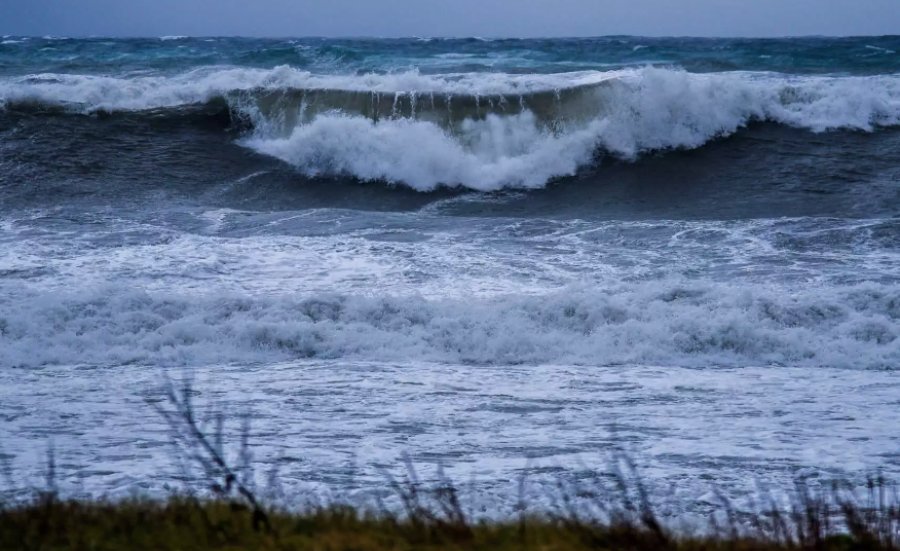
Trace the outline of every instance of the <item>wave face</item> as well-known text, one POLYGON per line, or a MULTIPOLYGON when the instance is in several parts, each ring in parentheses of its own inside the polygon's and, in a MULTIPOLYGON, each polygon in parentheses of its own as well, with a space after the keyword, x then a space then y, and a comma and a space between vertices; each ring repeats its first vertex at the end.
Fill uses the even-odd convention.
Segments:
POLYGON ((360 179, 401 183, 423 192, 444 185, 483 190, 542 187, 553 178, 572 175, 604 154, 632 160, 647 151, 696 148, 756 121, 769 121, 817 132, 839 130, 871 131, 900 124, 900 75, 791 77, 764 73, 695 74, 675 69, 650 68, 537 75, 484 74, 478 73, 427 75, 416 72, 385 75, 317 75, 285 66, 269 69, 199 69, 179 76, 127 77, 47 74, 7 79, 0 84, 0 103, 8 108, 52 109, 80 113, 153 112, 190 109, 222 103, 234 121, 251 127, 239 143, 261 153, 281 159, 308 175, 347 175, 360 179))

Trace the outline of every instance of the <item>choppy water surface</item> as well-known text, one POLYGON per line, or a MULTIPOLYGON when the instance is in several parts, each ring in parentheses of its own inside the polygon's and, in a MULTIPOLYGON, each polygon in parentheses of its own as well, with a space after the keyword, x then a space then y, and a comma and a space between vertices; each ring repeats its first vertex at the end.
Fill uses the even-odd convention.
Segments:
POLYGON ((18 485, 39 480, 49 440, 58 449, 61 486, 95 494, 160 489, 172 479, 165 432, 144 400, 158 396, 163 374, 196 376, 201 401, 254 416, 261 469, 277 466, 288 486, 367 500, 384 483, 379 467, 396 468, 401 453, 475 483, 474 501, 488 512, 510 510, 522 472, 533 473, 535 496, 547 495, 554 476, 576 476, 617 446, 630 451, 674 514, 703 512, 714 479, 735 495, 821 468, 827 476, 857 476, 876 467, 897 475, 900 329, 900 38, 729 40, 615 38, 554 41, 413 40, 67 39, 4 37, 0 50, 0 452, 13 456, 18 485))

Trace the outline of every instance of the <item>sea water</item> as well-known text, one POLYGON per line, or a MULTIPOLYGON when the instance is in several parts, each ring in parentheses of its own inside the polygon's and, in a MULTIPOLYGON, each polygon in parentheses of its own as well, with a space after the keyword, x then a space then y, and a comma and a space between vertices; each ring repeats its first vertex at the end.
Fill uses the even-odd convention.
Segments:
POLYGON ((702 39, 607 38, 556 40, 415 39, 385 40, 185 38, 126 40, 4 37, 0 49, 0 449, 13 467, 15 487, 41 485, 51 447, 60 488, 92 495, 164 492, 184 482, 163 424, 151 407, 166 378, 192 377, 202 407, 250 417, 257 470, 274 473, 295 496, 366 501, 384 489, 386 472, 402 472, 405 454, 430 478, 441 468, 470 490, 469 503, 487 514, 514 510, 526 478, 536 507, 551 506, 557 480, 604 467, 615 450, 628 452, 671 515, 703 511, 718 485, 732 497, 809 474, 856 479, 876 469, 900 475, 900 149, 900 38, 702 39))

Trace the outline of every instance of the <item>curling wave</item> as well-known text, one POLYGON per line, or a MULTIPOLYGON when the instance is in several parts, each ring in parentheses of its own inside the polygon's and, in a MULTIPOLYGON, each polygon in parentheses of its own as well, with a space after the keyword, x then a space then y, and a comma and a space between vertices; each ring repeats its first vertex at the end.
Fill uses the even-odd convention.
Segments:
POLYGON ((204 69, 178 76, 120 78, 71 75, 38 75, 0 81, 0 104, 7 106, 38 105, 82 113, 170 109, 221 102, 233 120, 249 127, 240 144, 286 161, 307 175, 346 174, 357 178, 406 184, 421 191, 444 185, 486 190, 541 187, 555 177, 571 175, 604 153, 631 160, 646 151, 697 147, 733 132, 754 121, 769 121, 819 132, 840 129, 867 131, 900 124, 900 75, 853 77, 815 76, 793 77, 770 73, 729 73, 695 74, 673 69, 648 68, 607 72, 592 71, 545 75, 469 74, 425 75, 417 73, 354 75, 316 75, 284 66, 273 69, 204 69))

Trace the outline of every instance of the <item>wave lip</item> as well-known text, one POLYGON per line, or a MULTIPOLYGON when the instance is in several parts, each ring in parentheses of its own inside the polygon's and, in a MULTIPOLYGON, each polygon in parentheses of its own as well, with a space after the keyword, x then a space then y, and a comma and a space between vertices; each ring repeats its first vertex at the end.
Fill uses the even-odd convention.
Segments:
POLYGON ((280 66, 273 69, 207 67, 172 76, 145 76, 121 77, 69 74, 38 74, 0 79, 0 105, 13 106, 19 103, 40 103, 50 106, 64 106, 75 112, 87 113, 149 110, 203 103, 216 99, 237 99, 258 94, 264 99, 274 93, 301 94, 305 92, 362 93, 377 95, 432 95, 439 97, 515 96, 556 91, 587 85, 614 78, 614 74, 591 71, 558 75, 515 75, 474 73, 464 74, 424 75, 416 72, 358 75, 318 75, 286 66, 280 66))

